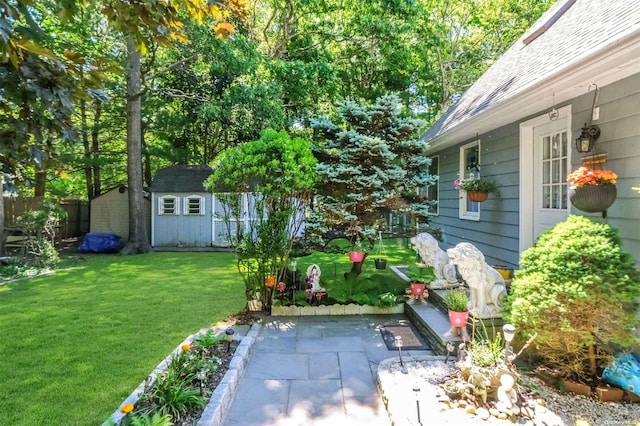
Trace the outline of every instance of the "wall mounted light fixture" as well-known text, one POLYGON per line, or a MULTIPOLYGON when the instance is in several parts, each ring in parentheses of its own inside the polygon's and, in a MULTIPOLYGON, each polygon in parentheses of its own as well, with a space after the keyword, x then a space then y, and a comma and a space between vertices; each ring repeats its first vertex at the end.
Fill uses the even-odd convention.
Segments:
POLYGON ((584 127, 582 127, 582 131, 579 137, 575 140, 577 151, 580 153, 587 153, 591 151, 594 147, 596 141, 600 135, 600 128, 596 125, 589 125, 588 127, 586 123, 584 127))

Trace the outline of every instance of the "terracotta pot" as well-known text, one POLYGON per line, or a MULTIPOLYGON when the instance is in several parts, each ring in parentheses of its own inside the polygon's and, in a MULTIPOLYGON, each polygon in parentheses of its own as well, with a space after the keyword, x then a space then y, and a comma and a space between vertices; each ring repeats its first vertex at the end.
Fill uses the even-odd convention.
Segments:
POLYGON ((450 323, 452 327, 466 327, 468 321, 469 315, 469 311, 459 312, 449 310, 448 313, 450 323))
POLYGON ((425 291, 425 284, 423 283, 412 282, 410 285, 411 292, 412 296, 417 297, 421 297, 424 295, 425 291))
POLYGON ((587 186, 579 188, 570 188, 568 193, 571 203, 578 209, 585 212, 599 212, 607 210, 615 201, 617 196, 617 190, 616 185, 599 185, 595 186, 587 186))
POLYGON ((483 202, 487 200, 488 198, 488 192, 472 191, 468 191, 467 194, 467 199, 473 202, 483 202))
POLYGON ((362 262, 364 258, 364 252, 351 251, 350 253, 349 251, 349 260, 352 262, 362 262))

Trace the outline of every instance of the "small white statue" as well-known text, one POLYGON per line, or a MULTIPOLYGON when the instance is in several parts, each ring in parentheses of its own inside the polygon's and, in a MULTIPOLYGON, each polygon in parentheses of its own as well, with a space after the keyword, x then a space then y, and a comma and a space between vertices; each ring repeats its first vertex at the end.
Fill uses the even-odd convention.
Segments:
POLYGON ((456 274, 455 267, 449 263, 449 257, 445 251, 440 248, 436 239, 430 233, 421 233, 414 237, 410 240, 413 248, 419 255, 422 261, 425 265, 433 267, 436 280, 429 284, 429 288, 437 289, 450 287, 458 282, 456 274))
POLYGON ((310 303, 314 298, 318 301, 322 299, 326 293, 326 289, 320 286, 320 278, 321 272, 320 267, 316 264, 311 264, 307 269, 307 299, 310 303))
POLYGON ((517 404, 518 400, 518 396, 516 390, 514 389, 515 379, 509 374, 503 374, 500 378, 501 385, 498 388, 496 398, 497 399, 496 408, 500 411, 512 415, 517 415, 520 411, 520 410, 517 404))
POLYGON ((500 273, 486 263, 484 256, 474 245, 465 242, 459 244, 452 248, 447 250, 451 263, 457 265, 459 271, 462 277, 470 289, 470 310, 477 318, 487 318, 500 317, 502 312, 502 302, 507 293, 504 279, 500 273))

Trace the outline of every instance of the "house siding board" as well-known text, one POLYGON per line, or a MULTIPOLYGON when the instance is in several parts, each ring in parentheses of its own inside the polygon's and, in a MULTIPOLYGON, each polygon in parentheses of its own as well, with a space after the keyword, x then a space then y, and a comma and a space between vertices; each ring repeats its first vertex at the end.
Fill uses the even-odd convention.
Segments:
MULTIPOLYGON (((605 222, 619 230, 623 243, 623 248, 634 257, 637 266, 640 267, 640 213, 640 195, 631 188, 640 185, 640 115, 640 74, 637 74, 601 88, 596 106, 600 107, 600 119, 592 122, 601 128, 601 135, 596 144, 593 154, 606 153, 608 161, 602 167, 613 170, 618 176, 617 188, 618 196, 615 203, 607 210, 607 218, 603 219, 600 213, 587 213, 581 212, 572 207, 572 213, 584 215, 595 221, 605 222)), ((575 111, 574 121, 580 128, 590 116, 593 103, 593 93, 589 92, 573 100, 572 107, 575 111)), ((573 168, 579 167, 583 158, 576 153, 572 158, 573 168)), ((578 128, 575 134, 579 134, 580 129, 578 128)))

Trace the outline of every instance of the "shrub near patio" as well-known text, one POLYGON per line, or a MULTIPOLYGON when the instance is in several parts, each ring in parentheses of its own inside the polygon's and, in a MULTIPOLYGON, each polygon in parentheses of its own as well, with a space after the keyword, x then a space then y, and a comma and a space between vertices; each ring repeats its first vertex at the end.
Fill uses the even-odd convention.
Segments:
POLYGON ((521 269, 517 271, 511 285, 511 293, 505 304, 508 319, 527 338, 537 333, 535 341, 536 352, 542 365, 551 369, 564 378, 589 382, 596 380, 603 368, 607 366, 615 352, 639 347, 633 331, 638 324, 636 300, 640 297, 640 278, 631 256, 623 251, 618 231, 606 224, 597 223, 581 216, 570 216, 567 221, 560 223, 540 236, 534 247, 523 252, 520 263, 521 269))

